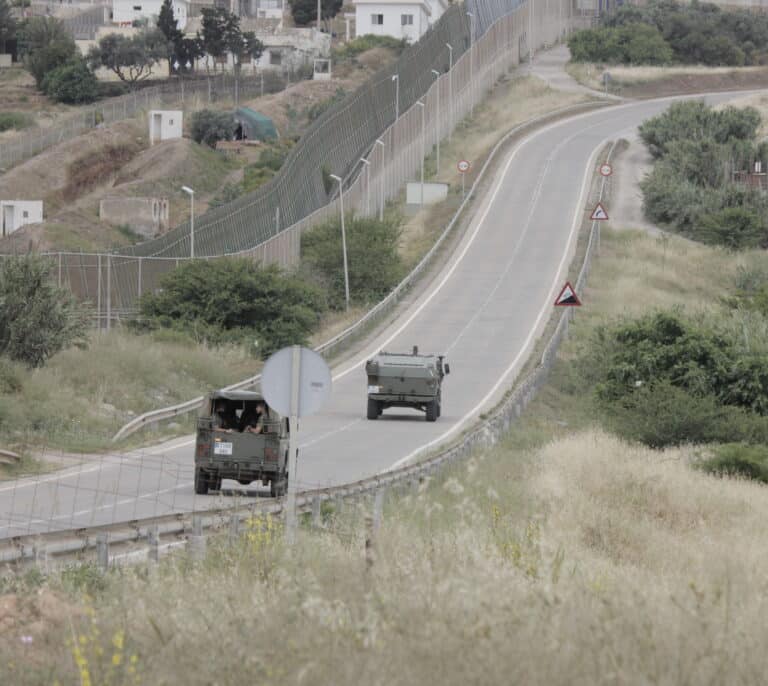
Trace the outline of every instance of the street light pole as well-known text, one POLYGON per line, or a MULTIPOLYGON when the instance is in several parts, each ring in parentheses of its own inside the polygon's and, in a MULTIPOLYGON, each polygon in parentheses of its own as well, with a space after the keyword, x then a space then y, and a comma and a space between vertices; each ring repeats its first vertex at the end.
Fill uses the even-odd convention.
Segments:
POLYGON ((420 198, 420 204, 423 208, 424 202, 424 175, 425 153, 425 113, 426 105, 420 100, 415 103, 421 108, 421 122, 422 126, 421 141, 421 155, 420 178, 421 187, 420 198))
POLYGON ((470 116, 473 116, 474 106, 474 97, 475 93, 474 78, 474 15, 472 12, 468 11, 466 13, 470 18, 470 116))
POLYGON ((190 227, 190 258, 194 259, 195 255, 194 248, 194 194, 194 190, 186 186, 182 186, 182 190, 190 196, 191 204, 190 227))
POLYGON ((365 165, 366 173, 366 216, 370 216, 370 161, 364 158, 360 158, 360 162, 365 165))
POLYGON ((449 134, 448 138, 450 143, 452 141, 453 121, 453 69, 452 71, 453 63, 453 47, 448 43, 445 44, 449 51, 449 134))
POLYGON ((529 34, 528 38, 529 42, 529 63, 532 68, 533 62, 533 22, 534 4, 534 0, 529 0, 529 34))
POLYGON ((345 298, 346 308, 348 311, 350 298, 349 291, 348 267, 346 242, 344 209, 343 198, 343 182, 341 177, 336 175, 331 174, 330 177, 338 182, 339 186, 341 220, 343 262, 345 285, 345 298))
POLYGON ((437 121, 436 134, 436 173, 439 174, 440 170, 440 146, 441 128, 440 105, 440 81, 439 83, 440 72, 433 69, 431 71, 437 81, 437 110, 436 117, 437 121))
POLYGON ((380 139, 376 139, 375 144, 381 146, 381 150, 380 189, 379 216, 379 221, 383 221, 385 189, 384 185, 385 181, 385 143, 380 139))
POLYGON ((391 80, 395 82, 396 86, 395 101, 395 122, 399 117, 399 76, 400 75, 396 74, 391 77, 391 80))

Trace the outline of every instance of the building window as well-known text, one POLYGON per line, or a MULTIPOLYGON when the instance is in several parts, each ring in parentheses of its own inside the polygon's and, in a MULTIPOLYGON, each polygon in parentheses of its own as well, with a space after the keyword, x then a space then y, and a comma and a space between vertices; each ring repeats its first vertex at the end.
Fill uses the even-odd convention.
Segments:
POLYGON ((28 211, 23 211, 22 213, 22 217, 25 219, 27 219, 29 218, 29 214, 28 211))
POLYGON ((412 26, 414 17, 412 14, 402 14, 401 17, 401 25, 404 26, 412 26))
POLYGON ((282 56, 281 52, 277 51, 270 51, 269 56, 270 54, 270 65, 278 66, 282 64, 282 56))
POLYGON ((384 15, 382 14, 372 14, 371 17, 371 24, 374 25, 383 25, 384 21, 384 15))
POLYGON ((140 11, 142 10, 142 6, 140 5, 136 5, 138 6, 133 6, 133 10, 136 11, 140 11))

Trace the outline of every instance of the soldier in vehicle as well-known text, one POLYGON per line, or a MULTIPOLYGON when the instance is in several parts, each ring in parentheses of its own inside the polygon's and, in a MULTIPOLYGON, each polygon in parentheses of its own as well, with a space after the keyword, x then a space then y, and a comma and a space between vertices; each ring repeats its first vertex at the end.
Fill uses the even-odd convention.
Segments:
POLYGON ((214 429, 231 432, 238 428, 238 420, 235 412, 231 405, 225 401, 221 399, 217 401, 214 412, 214 429))
POLYGON ((246 433, 260 434, 265 432, 265 428, 264 423, 267 417, 266 408, 265 403, 260 401, 256 403, 255 407, 249 408, 244 411, 240 419, 239 430, 246 433))

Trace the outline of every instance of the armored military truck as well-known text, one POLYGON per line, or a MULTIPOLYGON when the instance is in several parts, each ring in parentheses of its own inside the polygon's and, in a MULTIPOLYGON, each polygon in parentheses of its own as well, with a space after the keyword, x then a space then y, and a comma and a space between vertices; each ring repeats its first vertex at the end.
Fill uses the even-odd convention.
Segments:
POLYGON ((367 395, 367 419, 376 420, 385 409, 392 407, 406 407, 418 409, 426 413, 426 421, 433 422, 441 415, 441 385, 444 377, 451 371, 443 355, 419 354, 418 347, 414 346, 412 353, 389 353, 383 351, 366 362, 365 368, 368 380, 367 395))
POLYGON ((209 490, 220 490, 222 479, 233 479, 244 485, 259 480, 265 485, 269 484, 271 495, 277 497, 285 494, 288 482, 287 463, 288 454, 289 422, 268 406, 261 394, 247 391, 215 391, 208 395, 198 418, 195 455, 195 493, 207 494, 209 490))

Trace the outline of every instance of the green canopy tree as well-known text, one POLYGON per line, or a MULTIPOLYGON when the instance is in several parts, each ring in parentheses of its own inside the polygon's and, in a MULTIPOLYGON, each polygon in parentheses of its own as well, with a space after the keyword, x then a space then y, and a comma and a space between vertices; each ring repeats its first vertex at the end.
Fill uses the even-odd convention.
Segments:
POLYGON ((168 48, 167 40, 160 30, 148 30, 131 37, 115 34, 110 34, 101 38, 98 44, 90 49, 88 56, 88 61, 92 68, 105 67, 117 75, 119 79, 134 89, 138 82, 151 77, 153 66, 161 59, 167 56, 168 48))
POLYGON ((17 24, 11 13, 11 7, 7 0, 0 0, 0 53, 5 53, 7 42, 15 37, 17 29, 17 24))
POLYGON ((53 17, 34 17, 24 22, 20 35, 21 41, 21 50, 25 65, 35 79, 39 89, 45 77, 48 73, 69 61, 77 55, 77 48, 74 40, 61 21, 53 17))

